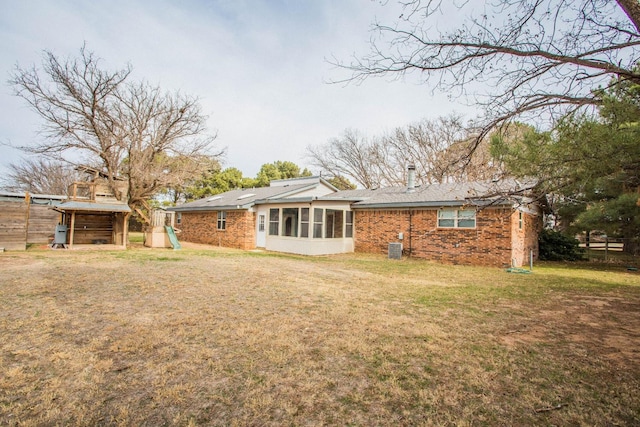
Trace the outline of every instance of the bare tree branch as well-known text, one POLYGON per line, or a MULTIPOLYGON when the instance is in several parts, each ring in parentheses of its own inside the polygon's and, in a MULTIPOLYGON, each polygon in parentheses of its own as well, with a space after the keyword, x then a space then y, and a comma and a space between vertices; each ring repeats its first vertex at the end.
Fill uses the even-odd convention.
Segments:
POLYGON ((142 205, 155 194, 192 176, 196 176, 210 164, 211 158, 219 158, 225 151, 211 152, 215 136, 205 136, 207 117, 203 114, 197 98, 164 92, 148 83, 130 81, 131 65, 117 71, 106 71, 100 67, 100 60, 83 46, 78 58, 61 59, 49 51, 45 51, 41 69, 16 67, 10 81, 16 95, 24 99, 43 120, 41 142, 19 148, 27 152, 61 159, 79 154, 104 171, 117 198, 128 202, 132 208, 142 205), (120 175, 127 176, 129 183, 129 194, 120 194, 115 178, 120 175))
POLYGON ((374 24, 370 54, 355 57, 348 64, 337 60, 334 64, 350 72, 350 76, 335 81, 360 81, 372 76, 403 76, 416 71, 425 84, 484 109, 485 114, 476 143, 504 121, 521 120, 546 114, 559 114, 601 103, 595 88, 606 88, 617 81, 628 80, 640 83, 640 72, 636 66, 640 58, 640 3, 635 0, 496 0, 479 6, 477 2, 466 1, 460 4, 430 0, 408 0, 402 3, 405 13, 393 24, 374 24), (438 29, 448 26, 442 15, 454 22, 458 16, 468 17, 449 29, 438 29))
POLYGON ((383 186, 401 186, 407 183, 407 165, 414 164, 418 173, 416 179, 418 185, 447 182, 490 179, 502 173, 501 169, 492 163, 486 137, 482 144, 474 145, 477 129, 465 127, 459 116, 452 115, 434 120, 425 120, 397 129, 386 135, 368 139, 354 131, 346 131, 341 138, 335 138, 322 145, 307 147, 307 156, 313 165, 332 176, 347 176, 364 188, 375 188, 383 186))
POLYGON ((2 187, 11 191, 26 191, 39 194, 66 195, 69 187, 73 182, 79 180, 78 175, 73 165, 58 161, 54 161, 42 158, 35 159, 24 159, 20 162, 10 164, 7 175, 3 177, 2 187))

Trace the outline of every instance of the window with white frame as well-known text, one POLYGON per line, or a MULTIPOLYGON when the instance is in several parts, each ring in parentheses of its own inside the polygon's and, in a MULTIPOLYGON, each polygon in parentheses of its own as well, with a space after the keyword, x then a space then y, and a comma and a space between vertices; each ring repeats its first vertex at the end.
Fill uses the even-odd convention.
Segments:
POLYGON ((280 210, 277 208, 272 208, 268 211, 270 211, 269 216, 269 235, 273 235, 277 236, 279 233, 279 222, 280 210))
POLYGON ((443 228, 475 228, 476 224, 476 213, 475 209, 450 209, 447 208, 438 210, 438 227, 443 228))
POLYGON ((282 208, 282 221, 283 225, 282 230, 282 235, 292 237, 298 237, 299 208, 282 208))
POLYGON ((265 230, 265 215, 259 215, 258 231, 260 232, 264 232, 265 230))
POLYGON ((313 232, 313 237, 316 238, 321 238, 323 237, 322 233, 323 229, 323 209, 319 208, 314 208, 313 232))
POLYGON ((226 228, 226 211, 218 211, 217 216, 217 229, 220 230, 225 230, 226 228))
POLYGON ((176 215, 176 224, 179 225, 182 223, 182 214, 181 212, 177 212, 176 215))
POLYGON ((519 217, 518 224, 519 230, 522 230, 523 228, 523 212, 521 211, 519 211, 519 217))
POLYGON ((343 238, 343 226, 344 220, 343 216, 344 211, 331 209, 326 209, 325 214, 325 238, 343 238))
POLYGON ((345 237, 349 238, 353 237, 353 216, 354 212, 352 211, 346 211, 345 214, 346 214, 345 225, 345 237))
POLYGON ((308 208, 301 208, 301 216, 300 233, 300 237, 304 238, 308 238, 309 236, 309 229, 310 209, 308 208))

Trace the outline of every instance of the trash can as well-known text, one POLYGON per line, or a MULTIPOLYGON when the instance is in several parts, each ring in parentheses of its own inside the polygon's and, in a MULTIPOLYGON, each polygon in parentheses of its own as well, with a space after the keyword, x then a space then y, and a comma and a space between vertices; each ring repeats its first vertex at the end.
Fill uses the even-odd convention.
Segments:
POLYGON ((55 229, 54 238, 52 245, 52 248, 55 248, 61 246, 66 249, 67 231, 67 226, 65 225, 57 225, 55 229))

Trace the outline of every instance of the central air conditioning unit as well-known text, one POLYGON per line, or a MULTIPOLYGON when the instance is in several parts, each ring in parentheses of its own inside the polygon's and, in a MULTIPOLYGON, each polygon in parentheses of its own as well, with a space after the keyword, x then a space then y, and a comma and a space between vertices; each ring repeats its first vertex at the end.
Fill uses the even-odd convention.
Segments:
POLYGON ((402 243, 389 243, 388 248, 388 258, 391 259, 401 259, 402 257, 403 246, 402 243))

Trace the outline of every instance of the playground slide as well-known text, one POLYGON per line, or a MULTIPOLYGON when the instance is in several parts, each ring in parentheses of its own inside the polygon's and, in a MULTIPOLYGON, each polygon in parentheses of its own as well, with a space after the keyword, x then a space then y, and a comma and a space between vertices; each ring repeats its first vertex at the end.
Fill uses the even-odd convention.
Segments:
POLYGON ((174 230, 173 227, 169 226, 165 226, 165 229, 169 237, 170 242, 174 249, 174 250, 181 249, 181 246, 178 240, 174 230))

